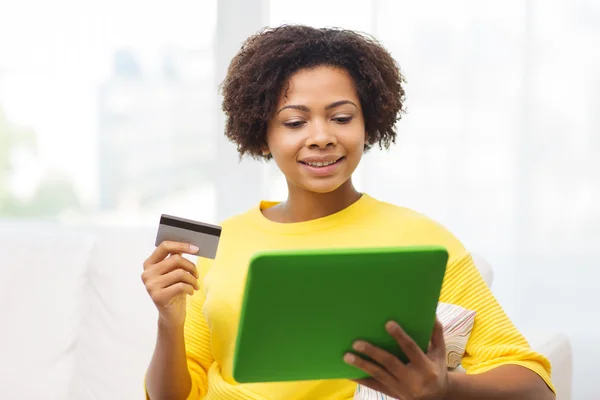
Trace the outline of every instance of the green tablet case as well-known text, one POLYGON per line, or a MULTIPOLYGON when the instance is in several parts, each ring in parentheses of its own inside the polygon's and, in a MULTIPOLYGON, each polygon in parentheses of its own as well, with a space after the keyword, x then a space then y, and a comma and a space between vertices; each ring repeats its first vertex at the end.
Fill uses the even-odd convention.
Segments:
POLYGON ((363 339, 395 354, 406 362, 406 358, 395 341, 385 330, 386 321, 396 320, 425 352, 433 330, 436 309, 448 259, 447 249, 439 246, 385 248, 297 250, 262 252, 255 255, 250 262, 244 295, 233 363, 233 375, 236 382, 245 383, 347 378, 354 379, 367 377, 366 373, 343 362, 343 355, 351 350, 352 343, 358 339, 363 339))

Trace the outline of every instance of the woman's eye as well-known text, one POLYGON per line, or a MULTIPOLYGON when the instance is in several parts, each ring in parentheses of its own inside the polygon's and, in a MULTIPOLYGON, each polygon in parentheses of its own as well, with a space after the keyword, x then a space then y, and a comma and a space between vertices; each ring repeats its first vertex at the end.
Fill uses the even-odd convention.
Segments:
POLYGON ((285 126, 289 128, 298 128, 302 126, 305 122, 300 120, 296 120, 298 121, 292 121, 284 123, 284 127, 285 126))
POLYGON ((349 123, 352 119, 352 117, 337 117, 333 119, 336 122, 341 124, 345 124, 349 123))

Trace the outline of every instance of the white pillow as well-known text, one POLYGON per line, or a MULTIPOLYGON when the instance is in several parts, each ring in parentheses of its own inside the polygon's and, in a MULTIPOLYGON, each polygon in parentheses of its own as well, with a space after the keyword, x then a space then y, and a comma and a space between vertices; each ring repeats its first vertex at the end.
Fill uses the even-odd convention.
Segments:
MULTIPOLYGON (((459 366, 465 351, 467 343, 473 327, 475 318, 475 312, 456 305, 445 303, 439 303, 436 312, 437 317, 440 321, 443 327, 444 337, 446 348, 446 364, 449 369, 453 369, 459 366)), ((367 400, 371 399, 392 400, 394 399, 365 386, 359 384, 355 392, 354 400, 367 400)))
POLYGON ((446 349, 446 362, 448 368, 453 369, 460 365, 475 321, 475 311, 469 310, 459 306, 446 303, 439 303, 437 309, 437 316, 443 326, 444 338, 446 349))

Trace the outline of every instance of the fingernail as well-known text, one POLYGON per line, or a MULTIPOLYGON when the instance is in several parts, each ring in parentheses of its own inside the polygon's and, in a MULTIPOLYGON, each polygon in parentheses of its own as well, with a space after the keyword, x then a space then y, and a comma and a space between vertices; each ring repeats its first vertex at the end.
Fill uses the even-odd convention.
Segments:
POLYGON ((344 361, 348 363, 352 363, 354 362, 356 357, 352 354, 350 353, 346 353, 343 358, 344 358, 344 361))
POLYGON ((389 321, 386 325, 386 328, 389 330, 396 330, 400 328, 399 324, 397 322, 393 321, 389 321))
POLYGON ((365 346, 363 342, 357 342, 353 343, 353 349, 357 351, 361 351, 365 349, 365 346))
POLYGON ((192 253, 197 253, 199 251, 199 247, 198 247, 194 245, 190 245, 189 248, 192 253))

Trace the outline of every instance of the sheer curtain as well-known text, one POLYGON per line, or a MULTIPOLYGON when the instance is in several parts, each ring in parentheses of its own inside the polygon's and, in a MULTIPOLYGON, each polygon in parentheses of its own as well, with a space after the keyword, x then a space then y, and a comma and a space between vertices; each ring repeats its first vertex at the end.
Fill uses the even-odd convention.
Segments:
POLYGON ((442 222, 462 239, 468 247, 483 254, 496 267, 495 293, 517 325, 526 328, 559 330, 569 335, 575 352, 574 398, 587 399, 598 393, 589 373, 600 356, 596 340, 600 331, 596 295, 600 279, 597 242, 600 238, 600 121, 598 117, 600 70, 600 3, 591 1, 518 1, 486 2, 467 0, 450 2, 426 1, 418 2, 382 0, 374 2, 376 16, 375 33, 393 53, 406 75, 408 113, 398 125, 399 141, 391 152, 371 155, 366 176, 380 175, 385 179, 364 179, 368 191, 380 197, 416 208, 442 222))
POLYGON ((214 57, 213 51, 218 1, 175 0, 169 3, 150 3, 137 0, 92 2, 26 0, 21 2, 1 1, 0 24, 0 217, 35 219, 62 219, 108 224, 154 224, 161 209, 178 210, 198 218, 212 219, 214 214, 213 185, 209 177, 216 147, 214 57))

